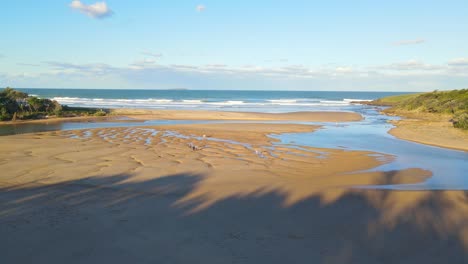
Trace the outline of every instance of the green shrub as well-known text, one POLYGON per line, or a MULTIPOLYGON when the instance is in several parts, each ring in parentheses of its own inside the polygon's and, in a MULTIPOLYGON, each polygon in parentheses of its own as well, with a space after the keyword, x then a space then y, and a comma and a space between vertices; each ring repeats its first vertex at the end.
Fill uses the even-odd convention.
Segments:
POLYGON ((464 112, 466 113, 462 113, 455 116, 453 123, 454 127, 464 129, 468 129, 468 113, 464 112))
POLYGON ((96 116, 105 116, 108 114, 106 112, 101 109, 101 110, 96 111, 93 115, 96 116))
POLYGON ((13 100, 25 99, 28 98, 28 94, 26 93, 15 90, 9 87, 6 88, 0 92, 0 96, 9 98, 13 100))
POLYGON ((52 101, 52 108, 51 110, 53 114, 59 117, 63 116, 63 109, 62 105, 60 105, 57 101, 53 100, 55 101, 52 101))
POLYGON ((418 113, 419 112, 423 113, 444 114, 451 115, 453 121, 454 127, 466 129, 467 125, 468 105, 468 89, 460 89, 462 90, 442 91, 436 91, 427 93, 402 95, 394 96, 383 98, 373 101, 374 103, 378 104, 382 101, 386 105, 393 106, 386 112, 393 112, 401 110, 418 113))
POLYGON ((433 113, 456 114, 468 111, 468 89, 460 89, 462 90, 442 91, 436 91, 428 93, 421 94, 417 96, 409 97, 408 99, 400 101, 395 107, 395 109, 402 109, 412 111, 417 111, 433 113))
POLYGON ((80 116, 106 116, 107 112, 101 109, 93 108, 71 107, 64 105, 60 105, 57 101, 44 98, 40 98, 28 95, 28 94, 10 88, 6 88, 0 91, 0 120, 11 120, 15 113, 17 118, 22 119, 34 119, 43 118, 49 115, 54 115, 60 117, 65 116, 69 117, 80 116))
POLYGON ((5 107, 1 106, 0 107, 0 120, 3 121, 11 120, 12 116, 10 113, 8 113, 7 109, 5 107))

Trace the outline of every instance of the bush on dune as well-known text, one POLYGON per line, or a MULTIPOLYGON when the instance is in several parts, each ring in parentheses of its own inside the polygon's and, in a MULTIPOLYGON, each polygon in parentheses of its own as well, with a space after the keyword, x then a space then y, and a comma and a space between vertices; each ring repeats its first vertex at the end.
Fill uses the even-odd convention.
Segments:
POLYGON ((454 127, 464 129, 468 129, 468 113, 463 113, 454 117, 453 121, 454 127))
POLYGON ((41 98, 30 96, 26 93, 9 88, 6 88, 0 91, 0 121, 15 120, 16 118, 21 119, 40 119, 50 115, 57 116, 76 116, 87 115, 104 116, 108 114, 104 111, 99 109, 77 108, 73 108, 71 111, 67 111, 68 107, 60 105, 57 101, 44 98, 41 98))
POLYGON ((434 113, 451 114, 455 114, 468 111, 468 89, 461 89, 463 90, 441 91, 436 91, 429 93, 425 93, 420 95, 416 97, 410 98, 399 103, 394 107, 398 109, 398 108, 412 111, 417 111, 434 113))
POLYGON ((390 110, 403 110, 412 112, 416 112, 440 114, 445 114, 452 115, 452 121, 455 128, 468 129, 468 89, 460 89, 462 90, 442 91, 436 91, 428 93, 424 93, 417 96, 410 97, 400 101, 393 106, 390 110))

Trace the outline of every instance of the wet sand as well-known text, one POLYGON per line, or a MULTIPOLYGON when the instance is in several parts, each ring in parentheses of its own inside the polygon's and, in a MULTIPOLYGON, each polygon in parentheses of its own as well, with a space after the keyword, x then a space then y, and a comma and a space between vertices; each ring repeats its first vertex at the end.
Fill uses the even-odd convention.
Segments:
POLYGON ((135 121, 156 120, 207 120, 230 121, 298 121, 321 122, 346 122, 363 120, 360 114, 352 112, 301 112, 279 113, 234 112, 193 110, 192 111, 184 110, 158 110, 136 109, 108 109, 109 115, 100 117, 94 116, 60 117, 52 116, 48 118, 31 120, 0 121, 0 125, 42 124, 66 122, 91 122, 122 121, 123 118, 126 122, 133 120, 135 121))
POLYGON ((451 122, 450 123, 451 116, 428 114, 417 114, 411 113, 399 112, 395 114, 405 117, 401 120, 392 122, 396 127, 390 130, 389 133, 398 138, 424 144, 457 150, 468 151, 468 131, 460 129, 454 128, 451 122))
POLYGON ((320 127, 303 125, 269 124, 210 124, 206 125, 177 125, 134 128, 106 128, 89 130, 48 132, 0 137, 0 246, 3 250, 0 259, 1 263, 95 263, 99 262, 126 263, 305 263, 462 263, 468 259, 468 195, 462 191, 389 191, 352 188, 358 186, 422 182, 431 176, 430 172, 415 168, 400 171, 380 172, 364 172, 392 160, 393 156, 363 151, 324 149, 277 144, 267 134, 312 131, 320 127))
POLYGON ((138 119, 153 119, 176 120, 231 120, 254 121, 299 121, 322 122, 335 122, 358 121, 363 118, 360 114, 352 112, 302 112, 280 113, 267 113, 245 112, 206 111, 202 110, 192 111, 194 110, 156 110, 134 109, 114 109, 111 113, 112 115, 125 116, 138 119))

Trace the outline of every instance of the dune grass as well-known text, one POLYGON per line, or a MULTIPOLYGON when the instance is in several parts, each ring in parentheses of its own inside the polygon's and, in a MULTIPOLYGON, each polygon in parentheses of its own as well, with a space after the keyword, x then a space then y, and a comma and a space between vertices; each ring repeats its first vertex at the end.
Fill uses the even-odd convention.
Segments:
POLYGON ((397 104, 401 102, 409 99, 414 98, 422 94, 420 93, 416 93, 414 94, 407 94, 391 96, 378 99, 377 101, 388 104, 397 104))

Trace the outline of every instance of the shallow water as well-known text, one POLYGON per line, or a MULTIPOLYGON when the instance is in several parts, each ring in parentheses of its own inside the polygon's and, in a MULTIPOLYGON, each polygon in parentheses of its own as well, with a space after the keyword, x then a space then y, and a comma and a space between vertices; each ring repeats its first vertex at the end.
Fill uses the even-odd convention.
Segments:
MULTIPOLYGON (((376 188, 410 190, 468 190, 468 152, 447 149, 425 145, 399 139, 387 133, 393 126, 386 121, 397 118, 383 115, 379 113, 381 108, 366 106, 352 106, 352 110, 361 113, 366 118, 358 122, 335 123, 317 122, 265 122, 269 123, 293 123, 322 125, 322 128, 314 132, 306 133, 289 133, 278 135, 271 135, 271 137, 279 139, 281 145, 287 144, 295 146, 309 146, 313 147, 352 150, 363 150, 392 155, 396 158, 391 162, 375 168, 371 170, 386 171, 413 168, 419 168, 429 170, 433 173, 432 177, 422 183, 414 184, 367 186, 362 188, 376 188)), ((138 121, 119 120, 121 121, 97 122, 53 122, 46 124, 28 124, 6 125, 0 126, 0 135, 51 131, 122 127, 134 127, 169 124, 180 124, 223 123, 239 123, 239 121, 225 122, 226 121, 160 120, 138 121)), ((351 110, 349 106, 347 108, 341 110, 351 110)))
POLYGON ((363 121, 338 124, 322 123, 323 128, 311 133, 292 133, 272 136, 282 141, 281 144, 292 144, 325 148, 357 150, 364 150, 393 155, 396 160, 375 168, 371 171, 386 171, 413 168, 419 168, 430 170, 434 175, 425 182, 418 184, 383 185, 368 187, 365 188, 377 188, 411 190, 453 190, 457 189, 468 190, 468 152, 446 149, 412 142, 398 139, 387 133, 393 126, 386 121, 396 118, 381 115, 378 108, 371 108, 367 107, 360 110, 361 114, 366 118, 363 121))
POLYGON ((136 127, 156 125, 175 124, 186 124, 207 123, 211 121, 185 120, 158 120, 140 121, 123 120, 119 121, 90 122, 76 121, 67 121, 59 122, 55 121, 48 123, 29 123, 10 125, 0 125, 0 136, 19 134, 52 131, 57 131, 76 130, 87 129, 129 127, 136 127))

